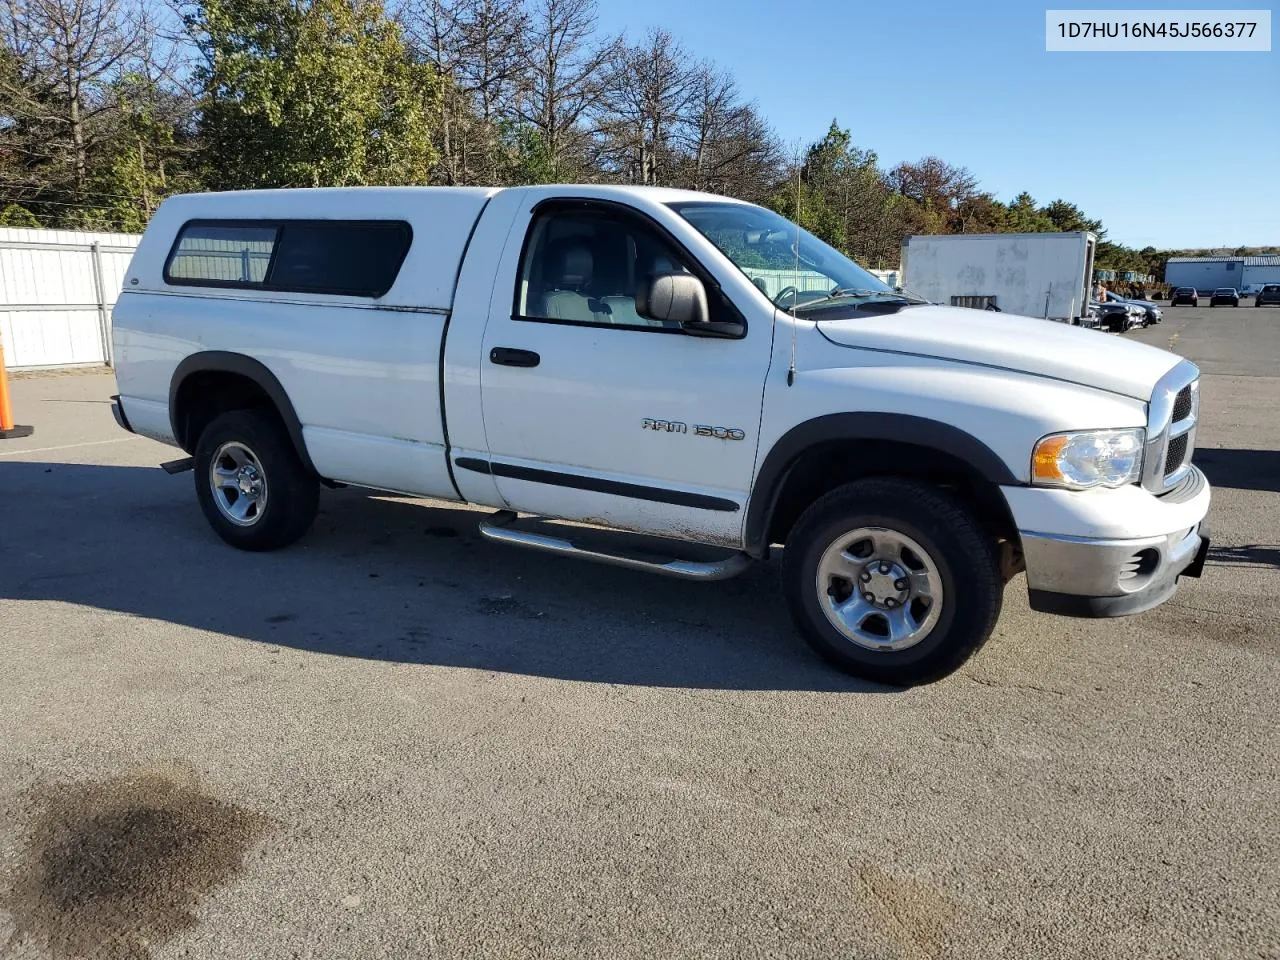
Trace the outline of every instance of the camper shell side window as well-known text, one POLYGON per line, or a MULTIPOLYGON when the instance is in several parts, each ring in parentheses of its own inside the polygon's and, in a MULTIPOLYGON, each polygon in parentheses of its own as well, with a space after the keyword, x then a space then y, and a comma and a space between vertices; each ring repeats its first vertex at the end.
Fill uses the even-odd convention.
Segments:
POLYGON ((298 219, 188 220, 181 228, 165 263, 164 280, 169 285, 229 288, 379 298, 391 289, 412 243, 412 228, 405 221, 304 220, 298 219))

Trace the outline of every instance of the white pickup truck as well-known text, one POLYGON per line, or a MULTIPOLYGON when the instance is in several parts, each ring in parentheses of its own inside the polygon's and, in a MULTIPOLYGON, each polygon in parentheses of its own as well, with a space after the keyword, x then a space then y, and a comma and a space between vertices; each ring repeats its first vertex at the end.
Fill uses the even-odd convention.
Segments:
POLYGON ((124 428, 182 448, 191 456, 164 465, 173 473, 194 466, 197 499, 214 530, 231 545, 255 551, 285 546, 308 531, 321 486, 347 484, 490 507, 481 532, 495 540, 692 579, 726 578, 783 544, 783 589, 801 634, 838 667, 887 683, 911 684, 950 672, 990 636, 1007 581, 1024 569, 1034 609, 1067 615, 1113 616, 1147 610, 1171 597, 1180 576, 1198 576, 1209 545, 1202 528, 1211 492, 1191 460, 1198 412, 1198 369, 1173 354, 1056 323, 927 304, 892 290, 845 257, 774 212, 722 197, 657 188, 542 186, 504 189, 388 188, 265 191, 172 197, 159 208, 137 250, 114 313, 118 421, 124 428), (617 551, 585 550, 532 518, 576 521, 617 531, 617 551), (635 551, 635 533, 669 542, 667 557, 635 551))

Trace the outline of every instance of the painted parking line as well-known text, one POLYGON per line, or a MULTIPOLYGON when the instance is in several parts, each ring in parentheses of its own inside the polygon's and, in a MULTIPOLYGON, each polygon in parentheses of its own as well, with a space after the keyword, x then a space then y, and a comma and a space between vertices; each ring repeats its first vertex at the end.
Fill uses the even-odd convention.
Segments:
POLYGON ((137 436, 128 436, 103 440, 20 450, 0 452, 0 457, 17 457, 32 454, 43 453, 131 441, 145 438, 137 436))

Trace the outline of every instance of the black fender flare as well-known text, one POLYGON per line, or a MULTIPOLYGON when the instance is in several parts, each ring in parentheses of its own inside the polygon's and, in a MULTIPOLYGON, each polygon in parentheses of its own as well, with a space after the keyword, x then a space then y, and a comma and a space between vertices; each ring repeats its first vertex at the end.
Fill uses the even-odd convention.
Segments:
POLYGON ((177 400, 182 384, 190 375, 203 372, 224 372, 240 375, 252 381, 264 391, 275 407, 304 466, 312 473, 316 471, 304 442, 301 423, 287 393, 274 373, 260 361, 242 354, 224 351, 203 351, 188 356, 178 364, 171 379, 169 395, 169 413, 173 435, 188 453, 193 453, 195 438, 184 437, 177 416, 177 400))
POLYGON ((750 496, 744 527, 744 550, 754 557, 764 557, 768 551, 768 533, 777 504, 792 469, 805 452, 820 444, 836 441, 890 441, 906 443, 947 454, 967 464, 980 476, 995 485, 1023 485, 999 456, 980 440, 960 428, 932 419, 903 414, 862 412, 824 415, 804 422, 792 428, 778 439, 763 460, 750 496))

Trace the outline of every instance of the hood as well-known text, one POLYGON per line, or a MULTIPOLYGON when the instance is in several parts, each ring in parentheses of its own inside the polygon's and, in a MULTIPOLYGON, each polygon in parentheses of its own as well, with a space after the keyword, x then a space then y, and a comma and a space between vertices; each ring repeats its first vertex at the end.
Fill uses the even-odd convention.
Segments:
POLYGON ((931 305, 910 307, 889 315, 869 315, 818 322, 818 330, 830 341, 840 346, 904 353, 1003 368, 1089 386, 1146 401, 1159 378, 1182 359, 1158 348, 1062 323, 974 309, 931 305))

